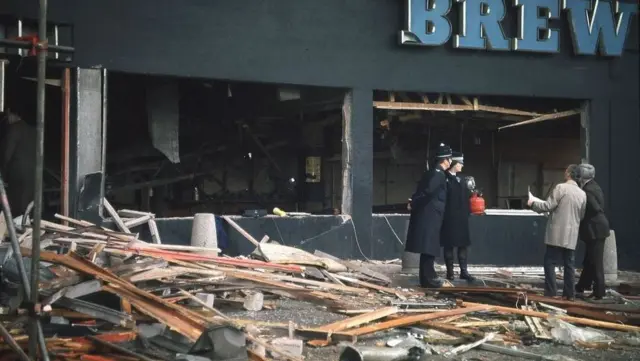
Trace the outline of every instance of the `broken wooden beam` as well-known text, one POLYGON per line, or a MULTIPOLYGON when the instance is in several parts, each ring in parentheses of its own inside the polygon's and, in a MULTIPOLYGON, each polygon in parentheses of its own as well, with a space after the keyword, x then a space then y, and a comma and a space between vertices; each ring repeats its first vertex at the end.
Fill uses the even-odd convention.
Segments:
MULTIPOLYGON (((493 311, 505 313, 514 314, 525 316, 536 317, 545 319, 552 318, 557 318, 572 323, 595 327, 603 328, 628 332, 640 332, 640 327, 634 326, 624 325, 608 322, 594 320, 563 315, 554 315, 542 312, 516 309, 515 308, 500 306, 491 306, 493 311)), ((468 307, 489 306, 480 303, 462 302, 462 307, 468 307)))
POLYGON ((442 312, 422 314, 408 316, 360 328, 347 332, 349 334, 357 336, 360 336, 386 330, 388 329, 407 326, 425 321, 457 315, 490 310, 495 306, 485 305, 478 305, 474 307, 456 309, 442 312))
POLYGON ((302 330, 303 333, 308 336, 314 331, 323 336, 322 338, 309 341, 308 344, 314 347, 320 347, 327 346, 332 341, 341 341, 336 338, 331 337, 334 333, 342 331, 365 324, 396 314, 398 311, 398 307, 386 307, 381 309, 342 320, 326 325, 311 329, 302 330))
POLYGON ((545 121, 550 120, 554 120, 575 115, 580 114, 581 110, 568 110, 570 111, 557 112, 555 113, 542 115, 535 118, 515 123, 504 126, 498 128, 499 131, 504 129, 526 125, 545 121))
POLYGON ((260 242, 257 240, 247 232, 228 216, 222 216, 223 219, 228 223, 238 232, 242 235, 248 240, 255 246, 258 247, 260 246, 260 242))
POLYGON ((103 198, 103 204, 107 212, 112 218, 115 223, 120 230, 125 233, 132 233, 129 229, 124 223, 116 211, 110 203, 106 198, 103 198))
POLYGON ((378 272, 372 270, 364 266, 358 264, 352 261, 348 261, 340 259, 336 257, 321 251, 315 250, 313 255, 323 258, 329 259, 335 262, 337 262, 354 271, 379 280, 388 284, 391 283, 391 279, 387 276, 378 272))

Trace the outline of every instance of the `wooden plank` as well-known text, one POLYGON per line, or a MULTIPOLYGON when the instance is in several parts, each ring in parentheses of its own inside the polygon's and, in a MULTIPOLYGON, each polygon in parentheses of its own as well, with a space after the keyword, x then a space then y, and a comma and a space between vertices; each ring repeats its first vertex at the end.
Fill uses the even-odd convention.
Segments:
MULTIPOLYGON (((275 280, 285 281, 293 283, 303 284, 315 286, 327 289, 332 289, 344 292, 358 294, 364 294, 368 293, 368 290, 364 289, 345 286, 324 282, 303 279, 277 274, 272 274, 268 277, 275 280)), ((258 276, 259 277, 264 277, 264 273, 254 272, 252 271, 235 269, 219 267, 219 269, 225 272, 229 275, 235 277, 242 275, 246 277, 258 276)))
POLYGON ((333 282, 337 284, 345 286, 344 285, 344 283, 343 283, 332 274, 329 272, 323 269, 320 269, 320 272, 327 278, 333 282))
POLYGON ((135 210, 123 209, 122 209, 118 211, 118 215, 121 217, 130 218, 137 218, 145 216, 150 215, 154 218, 156 216, 152 213, 135 210))
POLYGON ((255 246, 258 247, 260 246, 260 242, 257 240, 247 232, 228 216, 222 216, 223 219, 228 222, 231 226, 248 240, 255 246))
MULTIPOLYGON (((619 324, 582 318, 557 314, 553 315, 547 313, 535 311, 522 310, 514 308, 499 306, 491 306, 493 311, 495 311, 525 316, 536 317, 547 319, 552 317, 572 323, 595 327, 603 328, 621 331, 640 332, 640 327, 619 324)), ((467 302, 463 302, 462 307, 467 307, 488 306, 483 304, 467 302)))
POLYGON ((316 345, 322 346, 327 345, 331 342, 337 342, 341 341, 353 343, 357 342, 357 336, 349 333, 341 332, 337 332, 333 333, 325 331, 314 329, 298 329, 295 336, 309 340, 311 346, 316 345))
POLYGON ((144 224, 149 222, 152 218, 152 216, 150 215, 146 215, 141 217, 132 219, 124 222, 124 224, 128 229, 133 228, 144 224))
POLYGON ((210 262, 229 266, 249 268, 271 269, 282 272, 297 273, 303 273, 304 269, 294 265, 282 265, 254 260, 244 259, 243 260, 239 259, 199 254, 195 254, 180 252, 167 251, 159 249, 152 249, 148 247, 142 248, 127 248, 126 251, 141 255, 169 260, 176 260, 200 262, 210 262))
POLYGON ((341 331, 355 327, 378 320, 389 316, 395 314, 399 312, 399 308, 391 306, 393 307, 385 307, 372 312, 360 315, 343 320, 337 321, 314 329, 324 331, 330 331, 332 332, 341 331))
MULTIPOLYGON (((631 305, 611 304, 597 304, 580 301, 571 301, 562 299, 558 299, 532 294, 527 294, 528 301, 541 302, 564 308, 571 307, 575 307, 592 310, 601 311, 636 313, 640 313, 640 307, 631 305)), ((518 300, 518 294, 510 294, 506 296, 514 300, 518 300)))
POLYGON ((391 288, 381 286, 355 279, 339 275, 333 275, 338 279, 345 282, 372 289, 385 293, 395 295, 402 299, 406 299, 406 295, 401 291, 391 288))
POLYGON ((103 198, 103 205, 118 227, 119 229, 125 233, 132 233, 129 229, 124 223, 116 211, 110 203, 106 198, 103 198))
MULTIPOLYGON (((78 272, 89 275, 109 284, 103 289, 126 299, 141 312, 162 322, 191 340, 196 341, 206 327, 208 321, 198 314, 184 307, 172 304, 159 297, 138 288, 104 269, 73 253, 66 255, 60 255, 50 252, 41 252, 41 261, 59 264, 78 272)), ((27 256, 31 255, 31 250, 23 249, 23 254, 27 256)))
POLYGON ((310 264, 324 268, 331 272, 343 272, 347 271, 347 267, 344 265, 331 259, 317 256, 303 250, 292 247, 271 243, 263 243, 259 245, 258 250, 265 260, 271 262, 300 264, 310 264))
POLYGON ((377 332, 393 328, 408 326, 414 324, 429 320, 432 320, 457 315, 470 313, 474 312, 491 310, 494 306, 484 305, 480 305, 473 307, 456 309, 443 312, 431 313, 408 316, 356 329, 347 333, 357 336, 360 336, 377 332))
POLYGON ((536 123, 550 120, 554 120, 575 115, 580 114, 581 110, 568 110, 570 111, 557 112, 555 113, 542 115, 532 119, 511 124, 504 126, 498 128, 498 130, 502 130, 508 128, 536 123))
POLYGON ((416 110, 439 111, 448 111, 452 112, 459 111, 481 111, 504 114, 527 116, 540 116, 539 113, 525 111, 491 106, 479 105, 477 107, 466 105, 442 104, 443 98, 441 93, 438 98, 437 104, 414 103, 410 102, 396 102, 374 101, 373 106, 378 109, 397 110, 416 110))
POLYGON ((157 226, 155 219, 151 219, 148 223, 149 228, 153 243, 156 244, 160 244, 162 243, 157 226))
MULTIPOLYGON (((525 321, 536 338, 541 339, 548 340, 552 340, 553 338, 550 333, 549 330, 542 326, 540 322, 541 319, 536 317, 525 316, 525 321)), ((532 310, 530 306, 521 305, 523 306, 519 307, 524 310, 532 310)))
POLYGON ((567 308, 566 310, 569 315, 573 316, 584 317, 592 319, 597 320, 615 323, 629 324, 631 325, 640 326, 640 317, 636 315, 610 314, 602 312, 588 310, 580 308, 575 307, 573 308, 567 308))
POLYGON ((372 270, 366 267, 359 265, 354 262, 350 261, 342 260, 336 257, 318 250, 314 250, 314 255, 324 258, 330 259, 334 261, 342 264, 353 271, 361 273, 368 276, 382 281, 386 283, 391 283, 391 279, 385 275, 378 272, 372 270))
POLYGON ((329 345, 331 341, 341 341, 337 338, 332 337, 337 332, 342 331, 378 320, 395 314, 399 311, 397 307, 386 307, 381 309, 342 320, 316 328, 310 329, 302 330, 302 334, 309 336, 311 331, 317 331, 317 335, 322 335, 322 337, 317 339, 308 341, 308 346, 319 347, 323 347, 329 345))

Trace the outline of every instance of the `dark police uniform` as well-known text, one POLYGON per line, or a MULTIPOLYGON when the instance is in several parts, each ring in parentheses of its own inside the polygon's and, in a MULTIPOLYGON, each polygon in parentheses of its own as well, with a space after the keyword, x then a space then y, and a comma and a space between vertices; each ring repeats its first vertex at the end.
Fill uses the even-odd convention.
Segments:
MULTIPOLYGON (((475 279, 469 275, 467 267, 467 247, 471 245, 469 228, 470 206, 469 202, 470 192, 463 178, 456 174, 446 171, 447 185, 447 199, 441 232, 441 244, 444 249, 444 257, 447 270, 447 279, 453 280, 454 276, 453 266, 454 262, 454 247, 458 249, 458 260, 460 268, 460 277, 469 281, 473 281, 475 279)), ((452 166, 458 163, 463 163, 463 156, 454 152, 452 160, 452 166)))
MULTIPOLYGON (((406 252, 420 253, 420 283, 422 287, 440 287, 443 283, 438 278, 434 267, 435 257, 440 253, 440 235, 446 200, 446 181, 445 170, 437 164, 434 168, 425 172, 417 187, 416 191, 411 198, 411 213, 406 244, 406 252)), ((436 163, 451 156, 451 149, 442 143, 436 152, 436 163)))

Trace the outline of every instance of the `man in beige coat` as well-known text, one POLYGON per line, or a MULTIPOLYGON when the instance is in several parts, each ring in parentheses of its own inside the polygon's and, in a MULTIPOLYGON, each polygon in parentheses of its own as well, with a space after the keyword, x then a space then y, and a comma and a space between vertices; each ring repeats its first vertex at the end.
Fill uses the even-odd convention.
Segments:
POLYGON ((586 195, 576 182, 579 178, 577 165, 570 165, 565 172, 565 183, 558 184, 554 189, 548 199, 544 201, 534 197, 530 197, 528 204, 535 211, 539 213, 549 213, 545 237, 546 250, 544 261, 545 283, 545 296, 555 297, 557 293, 555 267, 559 260, 562 259, 564 270, 564 278, 563 297, 570 300, 575 299, 575 265, 575 250, 579 236, 579 225, 585 213, 586 205, 586 195))

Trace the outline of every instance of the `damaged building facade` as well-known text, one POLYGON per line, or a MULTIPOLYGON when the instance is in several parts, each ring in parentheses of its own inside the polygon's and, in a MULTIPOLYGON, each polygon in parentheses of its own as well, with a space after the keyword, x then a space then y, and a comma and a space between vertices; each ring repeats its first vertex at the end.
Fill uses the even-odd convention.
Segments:
MULTIPOLYGON (((392 1, 252 1, 214 2, 186 1, 161 6, 151 1, 57 1, 50 1, 51 41, 76 48, 72 55, 50 53, 45 173, 46 203, 51 211, 90 219, 99 213, 99 203, 89 201, 103 194, 116 206, 155 212, 165 242, 188 243, 193 213, 254 214, 236 220, 258 240, 264 233, 289 245, 322 250, 343 258, 401 258, 408 217, 406 206, 431 150, 442 141, 465 154, 465 175, 473 176, 490 210, 485 216, 472 216, 473 263, 510 264, 539 264, 542 259, 545 218, 523 210, 528 189, 543 198, 558 183, 567 164, 587 161, 597 166, 597 178, 607 196, 607 212, 616 233, 620 268, 637 268, 640 214, 631 210, 640 198, 640 130, 637 3, 578 0, 392 1), (263 217, 274 209, 312 214, 304 217, 263 217)), ((5 106, 19 109, 28 124, 35 97, 32 62, 24 51, 0 48, 6 63, 5 106)), ((0 39, 28 35, 37 13, 36 4, 10 0, 0 3, 0 39)), ((228 253, 249 253, 251 245, 229 228, 228 253)))

